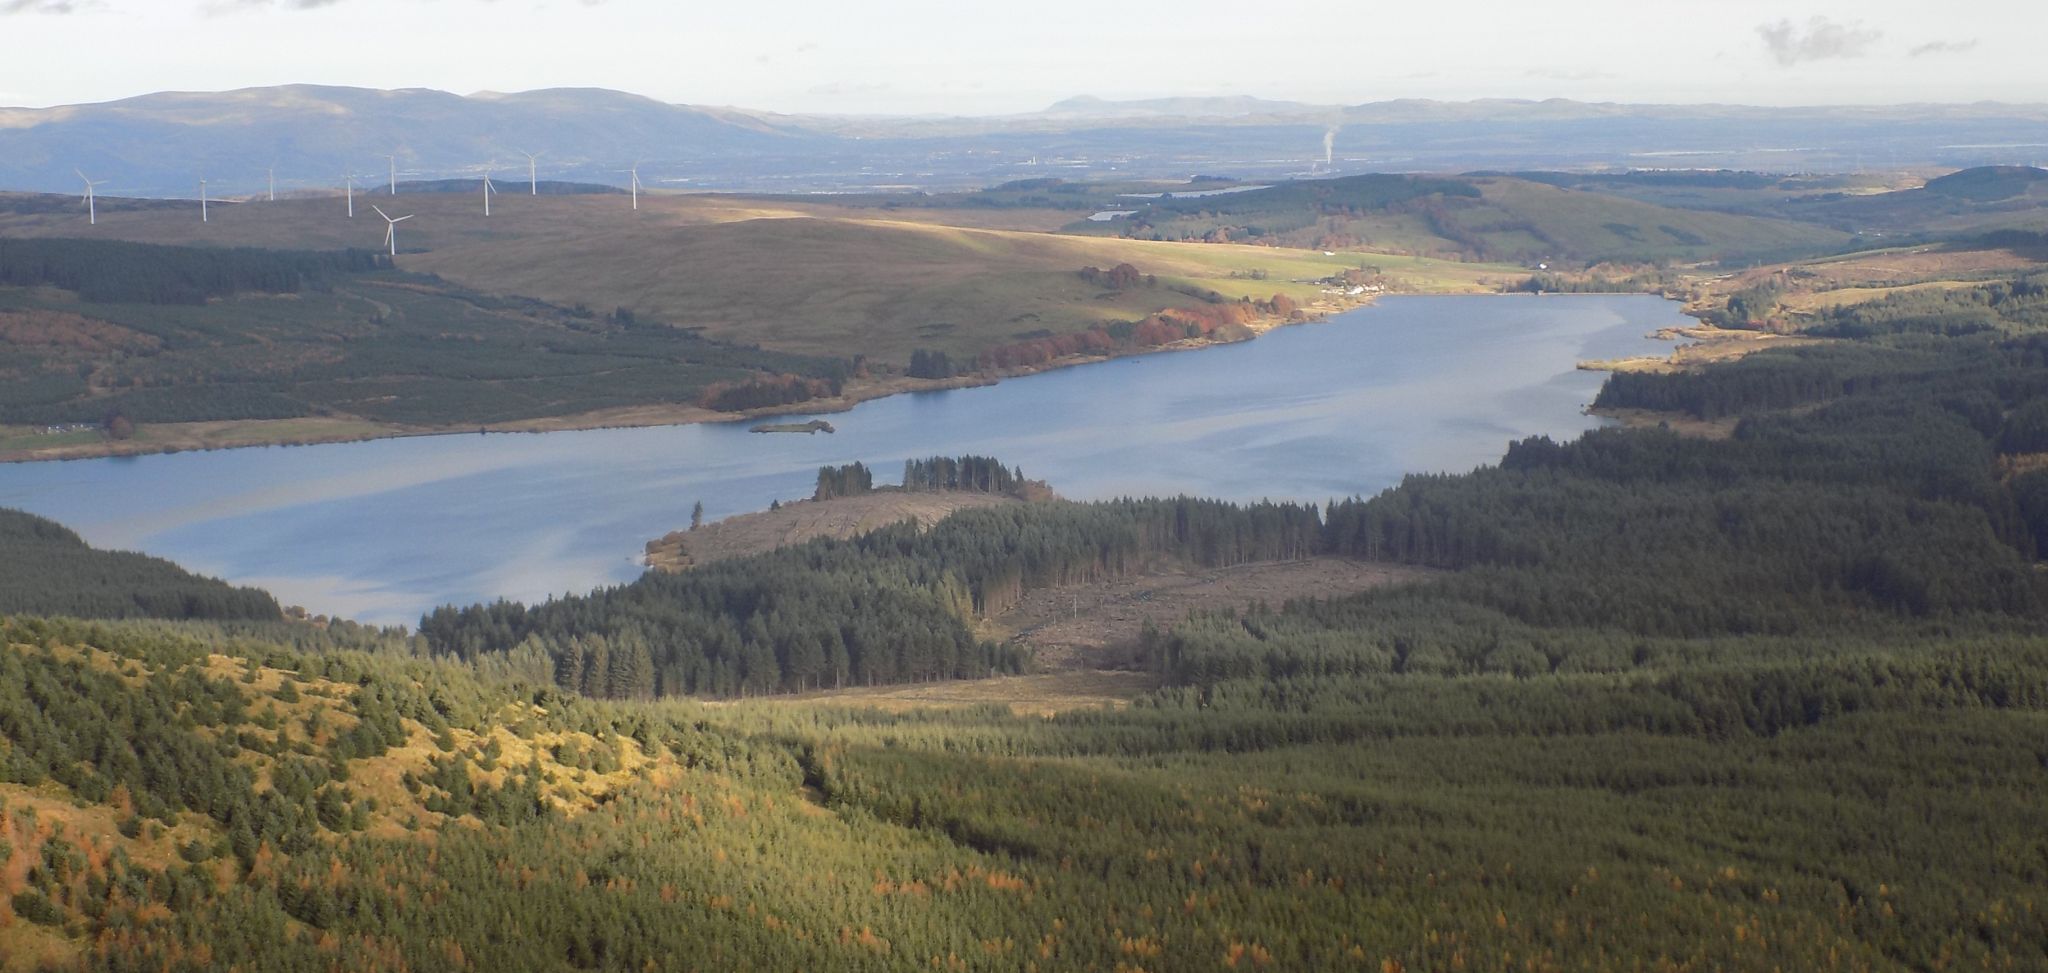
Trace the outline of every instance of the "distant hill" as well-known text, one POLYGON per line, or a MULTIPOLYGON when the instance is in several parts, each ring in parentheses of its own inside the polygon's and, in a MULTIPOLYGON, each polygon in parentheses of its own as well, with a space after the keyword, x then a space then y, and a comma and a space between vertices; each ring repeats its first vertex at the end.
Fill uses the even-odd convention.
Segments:
POLYGON ((2048 170, 2026 166, 1996 166, 1965 169, 1929 180, 1923 187, 1876 194, 1824 194, 1793 201, 1783 211, 1793 218, 1884 235, 1939 239, 1973 236, 2001 230, 2048 231, 2048 170))
MULTIPOLYGON (((493 172, 494 183, 501 193, 512 192, 530 192, 536 195, 624 195, 628 191, 615 186, 592 183, 557 180, 539 180, 531 183, 524 177, 512 177, 493 172)), ((432 194, 474 192, 482 190, 483 181, 481 177, 401 181, 395 187, 398 194, 432 194)))
POLYGON ((1324 138, 1333 127, 1332 165, 1314 171, 1446 172, 1479 169, 1739 169, 1794 173, 2029 163, 2048 158, 2048 145, 2038 133, 2048 126, 2048 105, 2006 104, 1783 107, 1597 103, 1563 99, 1389 100, 1327 105, 1237 97, 1195 97, 1119 101, 1083 96, 1058 102, 1041 111, 998 117, 904 117, 779 116, 777 121, 863 139, 863 151, 877 154, 912 148, 942 164, 970 138, 981 160, 1011 158, 1004 181, 1038 166, 1074 173, 1105 170, 1113 164, 1120 176, 1225 173, 1261 179, 1307 174, 1323 161, 1324 138))
POLYGON ((267 170, 275 166, 280 191, 340 185, 344 172, 388 180, 393 152, 401 181, 475 177, 486 169, 525 176, 525 151, 541 153, 540 174, 554 180, 623 184, 622 171, 638 160, 648 188, 794 192, 980 188, 1022 178, 1185 178, 1191 171, 1260 179, 1335 173, 1608 168, 1735 168, 1790 173, 2037 163, 2048 158, 2039 133, 2048 125, 2048 106, 1994 104, 1774 108, 1721 105, 1655 105, 1489 99, 1458 102, 1405 99, 1326 105, 1242 96, 1171 97, 1131 100, 1072 97, 1035 112, 985 117, 797 115, 673 104, 608 89, 566 88, 505 94, 290 85, 219 92, 165 92, 105 103, 40 109, 0 108, 0 189, 79 193, 74 167, 101 181, 105 196, 194 196, 204 175, 214 196, 246 197, 269 191, 267 170))
POLYGON ((1113 222, 1080 221, 1068 228, 1074 232, 1123 235, 1139 239, 1233 241, 1334 251, 1362 249, 1526 263, 1720 259, 1822 251, 1846 245, 1851 237, 1832 229, 1751 215, 1676 208, 1600 192, 1562 188, 1554 183, 1499 175, 1438 178, 1370 174, 1329 180, 1303 180, 1212 195, 1177 195, 1129 201, 1133 215, 1113 222))
POLYGON ((1106 119, 1153 117, 1164 118, 1227 118, 1257 115, 1296 115, 1335 112, 1337 107, 1289 101, 1278 101, 1245 96, 1195 97, 1175 97, 1135 100, 1108 100, 1091 96, 1078 96, 1063 100, 1030 115, 1040 118, 1106 119))
POLYGON ((605 89, 552 89, 513 94, 458 95, 426 89, 379 90, 307 84, 206 93, 158 93, 113 102, 37 110, 0 108, 0 187, 49 191, 79 191, 74 167, 108 183, 99 190, 106 195, 195 195, 202 174, 216 196, 267 192, 267 169, 276 168, 280 189, 338 186, 346 170, 375 182, 389 174, 387 155, 396 153, 400 178, 431 178, 480 173, 485 166, 526 175, 526 151, 540 154, 540 171, 550 177, 615 180, 616 172, 642 161, 642 179, 652 185, 668 168, 695 169, 710 160, 825 151, 835 140, 738 113, 681 106, 605 89))
POLYGON ((1930 193, 1978 202, 1992 202, 2009 199, 2026 194, 2037 185, 2048 180, 2048 170, 2027 166, 1991 166, 1963 170, 1930 180, 1924 188, 1930 193))

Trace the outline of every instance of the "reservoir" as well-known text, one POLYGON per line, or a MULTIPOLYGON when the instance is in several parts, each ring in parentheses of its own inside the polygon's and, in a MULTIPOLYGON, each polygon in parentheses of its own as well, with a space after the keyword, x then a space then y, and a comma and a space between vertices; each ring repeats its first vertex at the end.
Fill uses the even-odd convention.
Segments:
POLYGON ((432 607, 504 598, 531 601, 637 578, 643 543, 687 524, 693 503, 702 502, 709 520, 809 496, 819 466, 861 460, 893 484, 906 458, 971 453, 995 456, 1074 499, 1172 494, 1313 501, 1379 492, 1410 472, 1462 471, 1498 460, 1509 441, 1540 433, 1564 440, 1603 422, 1583 413, 1605 376, 1575 369, 1578 360, 1669 353, 1670 344, 1647 337, 1658 328, 1690 325, 1673 303, 1650 296, 1396 297, 1313 324, 1281 328, 1246 343, 1102 362, 1006 380, 994 386, 880 398, 829 418, 837 434, 754 434, 742 423, 525 434, 453 435, 299 447, 270 447, 67 462, 0 465, 0 502, 70 525, 96 546, 146 551, 204 573, 270 589, 283 603, 369 622, 412 625, 432 607))

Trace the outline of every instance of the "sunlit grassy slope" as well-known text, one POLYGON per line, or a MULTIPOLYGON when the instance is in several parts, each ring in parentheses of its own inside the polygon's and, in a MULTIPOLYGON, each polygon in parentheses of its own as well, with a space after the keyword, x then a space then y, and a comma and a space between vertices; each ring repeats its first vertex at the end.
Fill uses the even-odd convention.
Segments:
POLYGON ((800 218, 758 219, 691 227, 644 225, 586 230, 605 239, 564 246, 539 238, 445 247, 406 262, 476 288, 518 290, 563 304, 614 302, 678 325, 704 328, 711 337, 809 353, 859 351, 894 362, 920 346, 962 354, 1047 331, 1063 333, 1104 321, 1136 319, 1165 307, 1202 303, 1173 285, 1235 297, 1283 294, 1313 300, 1322 288, 1310 282, 1370 263, 1406 277, 1415 289, 1474 290, 1506 276, 1502 270, 1405 259, 1381 261, 1261 247, 1219 247, 1063 237, 1029 232, 966 229, 905 222, 800 218), (1158 277, 1163 286, 1116 291, 1090 284, 1075 273, 1085 266, 1111 267, 1121 262, 1158 277))
POLYGON ((817 204, 696 196, 643 196, 639 212, 620 196, 500 197, 487 219, 475 194, 358 195, 356 219, 345 218, 342 199, 326 198, 219 206, 206 224, 185 209, 107 207, 95 229, 68 214, 0 214, 0 234, 66 236, 89 233, 146 242, 311 248, 378 247, 385 231, 371 204, 414 218, 399 225, 400 264, 405 269, 432 272, 479 291, 518 294, 607 312, 619 306, 678 327, 702 328, 709 337, 804 353, 871 357, 900 364, 917 347, 965 354, 1045 332, 1064 332, 1204 301, 1188 291, 1264 299, 1278 292, 1307 301, 1323 290, 1312 281, 1359 267, 1378 268, 1403 289, 1426 291, 1492 290, 1515 274, 1512 268, 1370 254, 1094 239, 1017 229, 947 225, 946 221, 1042 227, 1043 214, 1019 212, 1012 223, 977 212, 970 221, 944 210, 882 214, 817 204), (1161 286, 1117 292, 1086 283, 1075 271, 1126 262, 1159 279, 1161 286))

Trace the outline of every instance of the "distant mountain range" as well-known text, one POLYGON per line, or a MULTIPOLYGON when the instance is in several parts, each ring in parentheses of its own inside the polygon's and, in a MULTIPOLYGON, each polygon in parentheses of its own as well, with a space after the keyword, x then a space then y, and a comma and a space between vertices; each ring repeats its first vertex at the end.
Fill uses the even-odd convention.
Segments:
POLYGON ((159 93, 114 102, 39 110, 0 109, 0 184, 11 188, 68 190, 77 182, 74 167, 107 182, 102 194, 194 194, 203 175, 227 193, 267 190, 267 169, 276 168, 282 188, 339 186, 347 170, 374 183, 389 178, 387 156, 396 154, 400 179, 475 174, 492 165, 502 174, 527 173, 526 151, 537 153, 549 174, 583 177, 653 158, 678 167, 717 166, 738 158, 815 154, 838 138, 774 125, 756 116, 667 104, 635 95, 600 89, 553 89, 513 94, 456 95, 427 89, 380 90, 302 85, 209 93, 159 93))
POLYGON ((1597 104, 1561 100, 1395 101, 1330 106, 1244 97, 1192 97, 1121 101, 1079 96, 1027 114, 986 117, 793 116, 672 104, 604 89, 551 89, 504 95, 290 85, 212 93, 159 93, 107 103, 40 109, 0 109, 0 189, 67 192, 82 188, 73 168, 103 181, 102 195, 195 196, 200 177, 222 196, 263 192, 273 167, 282 191, 339 186, 346 171, 372 182, 388 178, 393 153, 401 181, 475 177, 489 167, 506 180, 525 173, 530 151, 547 179, 619 184, 636 160, 649 187, 803 192, 964 187, 1035 176, 1182 178, 1197 172, 1259 178, 1369 171, 1456 171, 1483 168, 1743 168, 1769 171, 2028 164, 2048 159, 2048 106, 1991 104, 1794 108, 1597 104))

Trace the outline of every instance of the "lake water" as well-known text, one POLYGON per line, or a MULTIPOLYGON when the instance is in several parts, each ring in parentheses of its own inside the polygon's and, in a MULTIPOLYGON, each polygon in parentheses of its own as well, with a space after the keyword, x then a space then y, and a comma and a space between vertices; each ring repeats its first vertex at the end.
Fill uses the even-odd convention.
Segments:
POLYGON ((1497 460, 1510 440, 1540 433, 1566 439, 1601 423, 1582 413, 1604 376, 1574 369, 1579 360, 1669 351, 1669 344, 1645 337, 1656 328, 1688 324, 1673 303, 1646 296, 1403 297, 1240 344, 1067 368, 985 387, 891 397, 828 416, 838 434, 751 434, 745 423, 530 434, 454 435, 300 447, 272 447, 55 463, 0 465, 0 503, 59 520, 98 546, 145 550, 202 572, 270 589, 285 603, 373 622, 414 624, 425 609, 505 597, 529 601, 635 578, 643 542, 684 525, 699 500, 711 519, 809 495, 818 466, 860 460, 894 483, 906 457, 974 453, 997 456, 1077 500, 1149 494, 1311 500, 1376 493, 1409 472, 1460 471, 1497 460))

